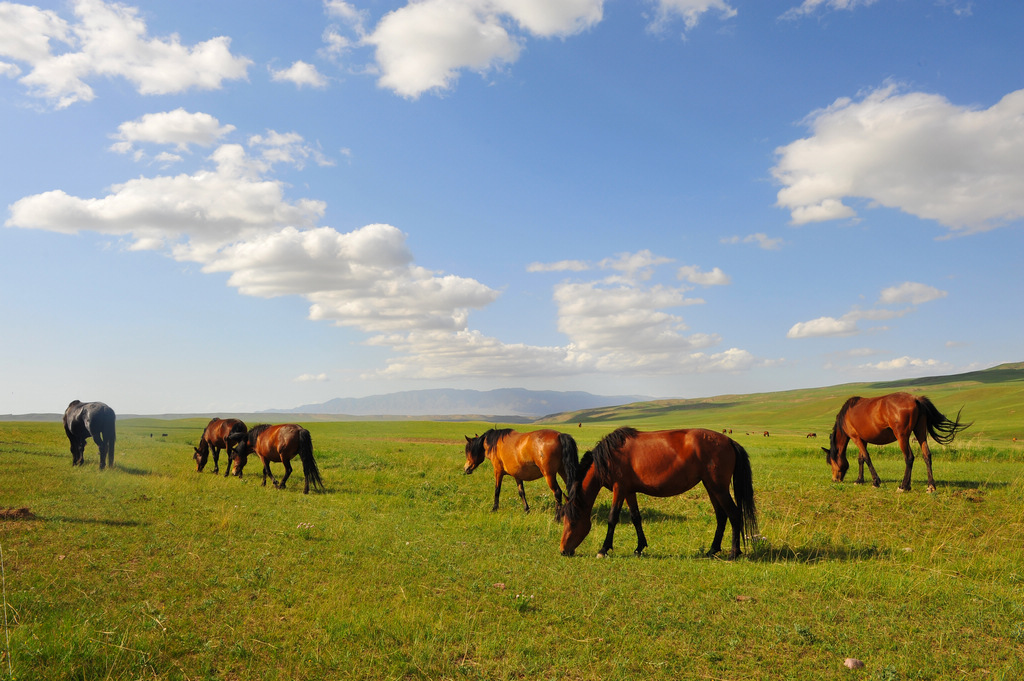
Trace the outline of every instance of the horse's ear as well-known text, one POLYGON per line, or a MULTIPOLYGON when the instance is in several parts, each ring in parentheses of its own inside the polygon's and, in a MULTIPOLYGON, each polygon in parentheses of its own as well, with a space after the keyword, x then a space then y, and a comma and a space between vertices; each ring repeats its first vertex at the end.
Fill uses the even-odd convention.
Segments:
POLYGON ((468 436, 464 436, 467 442, 471 442, 471 438, 468 436))

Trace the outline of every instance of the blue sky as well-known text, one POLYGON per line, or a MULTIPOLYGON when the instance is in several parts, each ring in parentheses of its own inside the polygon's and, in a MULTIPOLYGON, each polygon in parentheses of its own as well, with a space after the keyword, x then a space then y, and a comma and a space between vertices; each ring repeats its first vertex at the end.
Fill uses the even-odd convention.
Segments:
POLYGON ((4 207, 0 277, 0 413, 59 412, 73 399, 106 401, 120 413, 243 412, 419 388, 527 388, 679 398, 744 393, 960 372, 1021 359, 1024 164, 1024 3, 934 0, 481 0, 110 3, 76 0, 37 4, 0 2, 0 206, 4 207))

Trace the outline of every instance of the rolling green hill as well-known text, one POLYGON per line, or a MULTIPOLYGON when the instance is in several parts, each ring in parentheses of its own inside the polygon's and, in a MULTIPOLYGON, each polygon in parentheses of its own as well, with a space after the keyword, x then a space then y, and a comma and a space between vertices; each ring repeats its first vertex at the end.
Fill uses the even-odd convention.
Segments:
POLYGON ((952 418, 962 408, 962 420, 974 423, 962 438, 969 441, 1009 440, 1016 437, 1024 440, 1024 362, 1001 365, 985 370, 954 375, 920 378, 878 383, 853 383, 821 388, 743 395, 724 395, 708 398, 652 401, 609 408, 584 410, 545 418, 546 423, 605 423, 609 426, 627 424, 640 428, 704 427, 714 429, 732 429, 735 434, 768 432, 784 435, 803 435, 813 432, 825 437, 830 432, 837 412, 847 398, 855 395, 872 396, 901 391, 928 396, 944 414, 952 418))

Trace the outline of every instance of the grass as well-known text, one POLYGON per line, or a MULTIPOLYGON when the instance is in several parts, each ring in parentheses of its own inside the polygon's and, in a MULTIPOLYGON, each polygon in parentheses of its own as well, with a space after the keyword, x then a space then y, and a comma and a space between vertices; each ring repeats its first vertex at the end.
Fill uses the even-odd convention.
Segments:
MULTIPOLYGON (((611 495, 597 499, 595 528, 572 560, 557 555, 561 526, 553 520, 553 501, 541 481, 526 484, 532 512, 525 515, 508 480, 497 513, 490 513, 493 471, 487 463, 471 476, 462 475, 464 437, 494 425, 421 422, 308 422, 327 493, 301 495, 300 464, 287 491, 263 488, 253 471, 241 480, 196 473, 190 454, 206 420, 131 420, 119 421, 116 469, 101 472, 91 441, 83 468, 73 469, 60 423, 0 423, 0 509, 28 507, 36 518, 0 520, 10 643, 0 658, 0 679, 52 679, 779 679, 1024 679, 1024 452, 1001 434, 933 448, 938 492, 925 494, 922 467, 916 466, 912 492, 896 494, 903 463, 894 447, 872 452, 884 486, 833 485, 818 440, 804 439, 805 422, 777 420, 778 435, 734 435, 751 453, 762 538, 737 562, 703 558, 715 528, 710 504, 701 487, 673 499, 640 498, 650 545, 643 559, 632 558, 635 534, 624 516, 610 559, 597 560, 611 495), (842 665, 849 656, 866 662, 853 672, 842 665)), ((611 420, 564 427, 586 449, 616 425, 611 420)), ((631 424, 645 428, 669 422, 664 413, 647 422, 628 414, 631 424)))

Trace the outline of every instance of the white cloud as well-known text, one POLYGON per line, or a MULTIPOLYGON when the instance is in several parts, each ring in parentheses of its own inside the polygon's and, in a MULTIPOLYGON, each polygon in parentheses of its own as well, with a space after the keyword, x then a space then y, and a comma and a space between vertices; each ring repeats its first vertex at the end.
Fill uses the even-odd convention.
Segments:
POLYGON ((834 337, 855 335, 858 331, 855 320, 847 318, 837 319, 833 317, 821 317, 805 322, 800 322, 793 325, 787 333, 787 338, 834 337))
POLYGON ((77 20, 70 24, 53 12, 11 3, 0 3, 0 55, 27 63, 31 70, 19 80, 33 95, 50 100, 59 108, 95 98, 94 92, 85 80, 95 77, 122 77, 131 82, 140 94, 171 94, 193 89, 219 89, 224 79, 244 79, 251 60, 231 55, 229 37, 218 37, 190 46, 182 45, 177 34, 164 38, 148 37, 146 25, 135 8, 93 0, 77 0, 72 7, 77 20), (67 51, 56 53, 54 43, 65 46, 67 51))
POLYGON ((122 123, 113 138, 121 141, 112 146, 112 150, 122 153, 130 152, 136 142, 174 145, 179 151, 186 151, 191 144, 209 148, 236 128, 232 125, 221 125, 215 117, 204 113, 190 113, 181 108, 168 112, 147 114, 133 121, 122 123))
POLYGON ((727 285, 731 283, 730 277, 723 272, 720 268, 716 267, 709 272, 702 271, 698 266, 683 266, 678 270, 677 275, 679 279, 698 285, 704 286, 727 285))
POLYGON ((886 288, 881 293, 876 307, 865 309, 855 307, 840 317, 825 316, 808 321, 794 324, 787 333, 787 338, 836 337, 856 335, 862 332, 858 325, 860 320, 883 321, 902 317, 914 311, 914 307, 893 310, 879 305, 917 305, 947 296, 946 292, 927 285, 913 282, 906 282, 897 286, 886 288))
POLYGON ((590 265, 583 261, 577 260, 565 260, 552 263, 546 263, 536 262, 532 263, 527 266, 527 271, 532 273, 555 272, 578 272, 585 271, 590 269, 590 265))
POLYGON ((882 291, 878 303, 887 305, 900 304, 909 304, 916 305, 948 296, 947 292, 925 284, 913 282, 905 282, 897 286, 887 288, 882 291))
POLYGON ((932 372, 939 370, 952 370, 952 365, 938 360, 913 358, 906 356, 894 359, 870 364, 862 364, 858 368, 882 371, 902 371, 910 369, 932 372))
POLYGON ((778 192, 778 206, 790 210, 793 224, 852 217, 857 213, 842 200, 860 198, 942 224, 955 233, 972 233, 991 229, 1024 218, 1024 194, 1017 190, 1024 182, 1024 90, 1012 92, 987 110, 956 106, 940 96, 918 93, 899 94, 893 85, 872 92, 860 100, 842 99, 808 117, 811 136, 777 149, 778 162, 771 172, 784 187, 778 192))
POLYGON ((764 233, 756 233, 744 237, 734 236, 721 239, 721 243, 733 245, 738 244, 754 244, 764 250, 779 250, 784 242, 781 238, 772 238, 764 233))
POLYGON ((177 247, 188 253, 216 249, 228 242, 288 225, 311 226, 321 217, 325 207, 323 202, 306 199, 287 201, 282 183, 262 177, 265 165, 250 159, 240 145, 225 144, 217 148, 210 157, 213 167, 195 173, 172 176, 140 177, 112 187, 109 195, 99 198, 79 198, 58 190, 25 197, 11 205, 7 225, 68 233, 89 230, 105 234, 126 236, 149 243, 179 242, 177 247))
POLYGON ((318 165, 322 167, 335 165, 333 161, 329 159, 317 148, 307 144, 303 137, 296 132, 282 133, 269 129, 264 135, 251 135, 248 141, 249 147, 260 152, 260 157, 267 167, 281 163, 288 164, 300 169, 304 167, 306 160, 312 160, 318 165))
POLYGON ((826 8, 834 10, 852 10, 859 7, 866 7, 874 4, 878 0, 804 0, 800 6, 789 9, 782 16, 783 19, 795 19, 799 17, 812 14, 822 8, 826 8))
POLYGON ((677 17, 683 19, 686 31, 696 27, 703 15, 712 11, 717 11, 723 20, 736 16, 737 11, 723 0, 654 0, 656 7, 656 19, 651 25, 651 30, 661 30, 668 22, 677 17))
POLYGON ((305 382, 328 382, 329 378, 326 373, 314 374, 305 373, 298 376, 293 380, 300 383, 305 382))
POLYGON ((273 82, 289 82, 299 87, 307 86, 315 88, 325 88, 328 83, 327 78, 317 70, 315 66, 306 62, 299 60, 286 69, 277 70, 269 68, 273 82))
POLYGON ((406 97, 414 98, 426 91, 450 89, 463 69, 485 72, 517 60, 525 37, 513 34, 513 24, 529 35, 540 37, 568 36, 586 29, 602 20, 603 0, 567 0, 559 3, 546 0, 422 0, 413 2, 384 16, 373 31, 363 41, 376 48, 376 59, 381 72, 380 85, 406 97))

